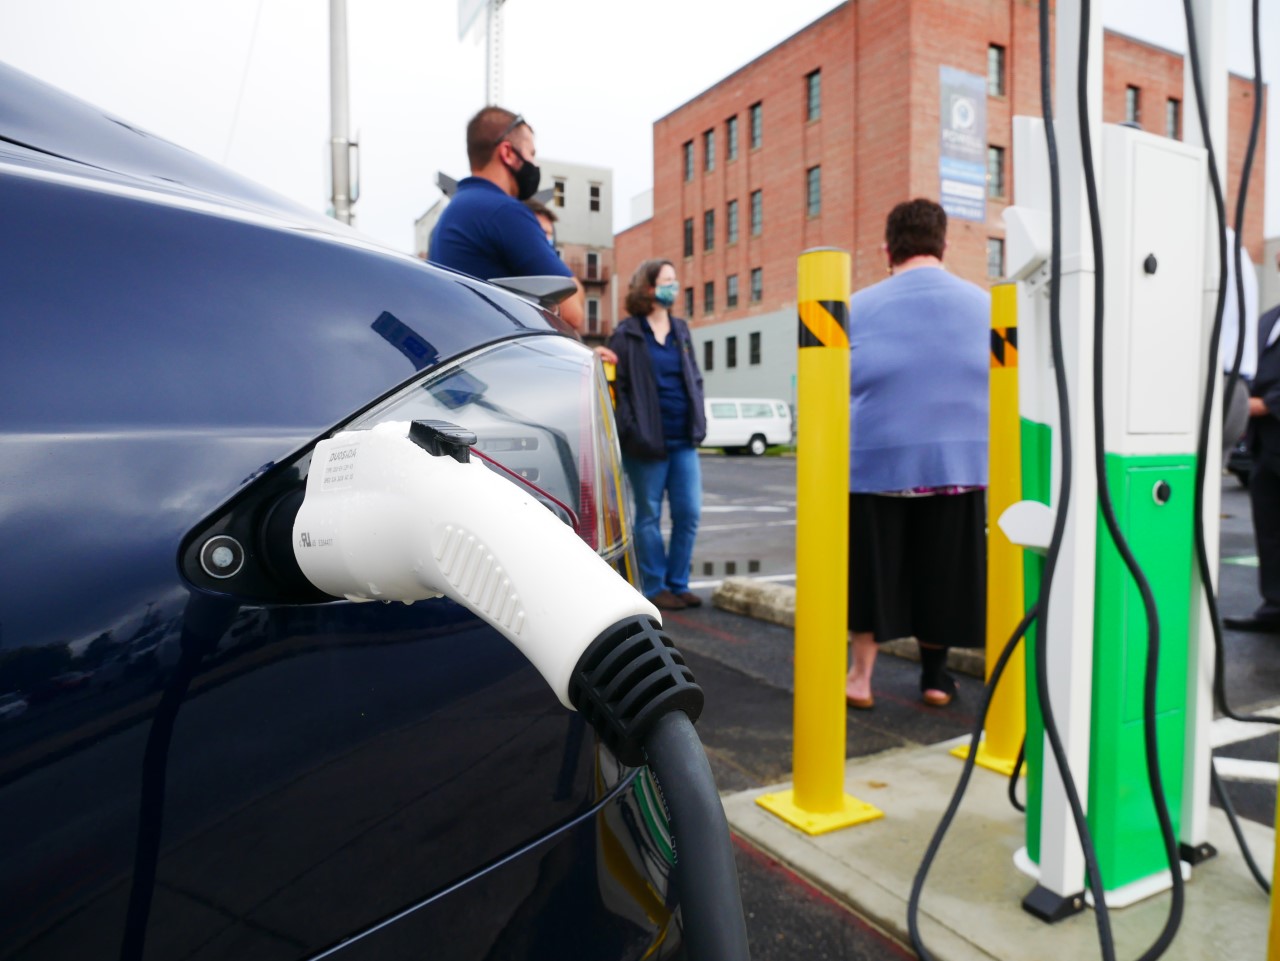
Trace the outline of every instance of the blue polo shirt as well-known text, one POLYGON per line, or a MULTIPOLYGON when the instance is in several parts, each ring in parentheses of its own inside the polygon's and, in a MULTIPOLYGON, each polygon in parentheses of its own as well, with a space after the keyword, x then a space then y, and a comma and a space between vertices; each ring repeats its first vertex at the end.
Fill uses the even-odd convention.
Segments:
POLYGON ((433 232, 429 246, 429 261, 486 280, 501 277, 540 275, 573 276, 571 272, 549 243, 533 212, 489 180, 469 176, 458 183, 457 191, 444 210, 433 232))

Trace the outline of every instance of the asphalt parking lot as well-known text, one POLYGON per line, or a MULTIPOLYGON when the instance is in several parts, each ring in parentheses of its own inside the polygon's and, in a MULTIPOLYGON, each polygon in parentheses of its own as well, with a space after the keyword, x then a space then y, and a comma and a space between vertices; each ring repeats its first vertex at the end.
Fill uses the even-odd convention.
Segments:
MULTIPOLYGON (((698 725, 721 791, 729 793, 788 780, 791 775, 793 634, 791 629, 719 610, 710 605, 667 614, 666 624, 707 693, 707 707, 698 725)), ((694 588, 706 601, 723 576, 757 576, 794 584, 794 459, 703 456, 705 514, 694 561, 694 588)), ((904 958, 912 953, 782 866, 740 841, 738 859, 753 955, 756 959, 813 958, 904 958)), ((932 708, 918 701, 918 665, 893 657, 880 657, 876 670, 876 708, 869 712, 849 711, 846 755, 852 759, 896 748, 933 744, 967 734, 974 723, 981 683, 975 678, 959 676, 960 697, 947 708, 932 708)), ((1221 605, 1225 612, 1249 611, 1256 603, 1256 573, 1247 495, 1233 478, 1223 479, 1221 605)), ((1225 637, 1228 697, 1236 710, 1251 711, 1280 705, 1280 638, 1230 633, 1225 637)), ((1275 783, 1233 780, 1227 785, 1240 815, 1271 826, 1275 815, 1275 783)), ((1278 736, 1269 734, 1218 748, 1216 756, 1275 762, 1278 736)))

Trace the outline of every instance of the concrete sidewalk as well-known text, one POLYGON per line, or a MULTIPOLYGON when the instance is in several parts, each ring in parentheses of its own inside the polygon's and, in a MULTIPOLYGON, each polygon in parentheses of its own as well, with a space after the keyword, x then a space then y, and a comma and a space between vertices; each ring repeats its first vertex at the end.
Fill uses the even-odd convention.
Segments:
MULTIPOLYGON (((898 749, 846 762, 845 792, 880 808, 886 816, 873 822, 819 836, 808 836, 756 805, 757 796, 791 786, 787 783, 725 796, 725 808, 733 831, 907 945, 907 904, 915 873, 961 774, 962 762, 949 754, 951 743, 898 749)), ((945 961, 1057 961, 1100 957, 1095 915, 1089 910, 1055 925, 1045 925, 1022 910, 1019 902, 1034 885, 1012 865, 1014 852, 1023 845, 1024 817, 1007 801, 1007 778, 977 767, 963 803, 935 862, 922 896, 921 931, 928 950, 945 961)), ((1269 902, 1249 874, 1222 811, 1211 809, 1210 838, 1220 854, 1195 869, 1186 888, 1186 911, 1176 939, 1164 957, 1176 961, 1262 961, 1266 955, 1269 902)), ((1118 958, 1133 959, 1153 942, 1165 922, 1170 901, 1167 893, 1111 914, 1118 958)), ((1264 873, 1269 877, 1275 844, 1273 831, 1245 819, 1243 831, 1264 873)))

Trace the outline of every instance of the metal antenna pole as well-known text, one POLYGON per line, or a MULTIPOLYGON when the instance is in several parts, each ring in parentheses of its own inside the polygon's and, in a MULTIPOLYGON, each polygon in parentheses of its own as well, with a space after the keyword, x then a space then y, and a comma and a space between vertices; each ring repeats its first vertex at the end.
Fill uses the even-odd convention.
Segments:
POLYGON ((486 36, 487 42, 486 65, 486 88, 487 106, 499 105, 502 98, 502 9, 504 0, 488 0, 486 18, 486 36))
POLYGON ((350 190, 350 161, 347 36, 346 23, 346 0, 330 0, 330 77, 331 99, 331 171, 332 189, 331 198, 334 218, 346 224, 352 223, 352 201, 350 190))

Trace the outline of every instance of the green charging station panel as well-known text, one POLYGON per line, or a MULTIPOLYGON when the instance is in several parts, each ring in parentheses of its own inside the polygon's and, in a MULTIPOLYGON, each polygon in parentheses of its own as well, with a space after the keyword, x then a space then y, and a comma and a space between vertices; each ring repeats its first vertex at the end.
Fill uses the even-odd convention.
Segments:
MULTIPOLYGON (((1167 870, 1167 860, 1149 787, 1143 729, 1144 689, 1148 643, 1147 622, 1140 593, 1098 515, 1088 820, 1107 891, 1167 870)), ((1155 699, 1161 778, 1173 823, 1180 823, 1190 619, 1192 604, 1195 457, 1191 455, 1106 456, 1108 487, 1120 528, 1151 585, 1160 624, 1160 656, 1155 699)), ((1043 724, 1035 694, 1034 636, 1029 632, 1026 648, 1028 700, 1027 749, 1027 850, 1032 861, 1039 861, 1043 747, 1043 724)), ((1023 421, 1023 492, 1025 498, 1048 502, 1052 432, 1047 426, 1023 421)), ((1044 560, 1027 551, 1025 563, 1027 605, 1037 597, 1044 560)))

